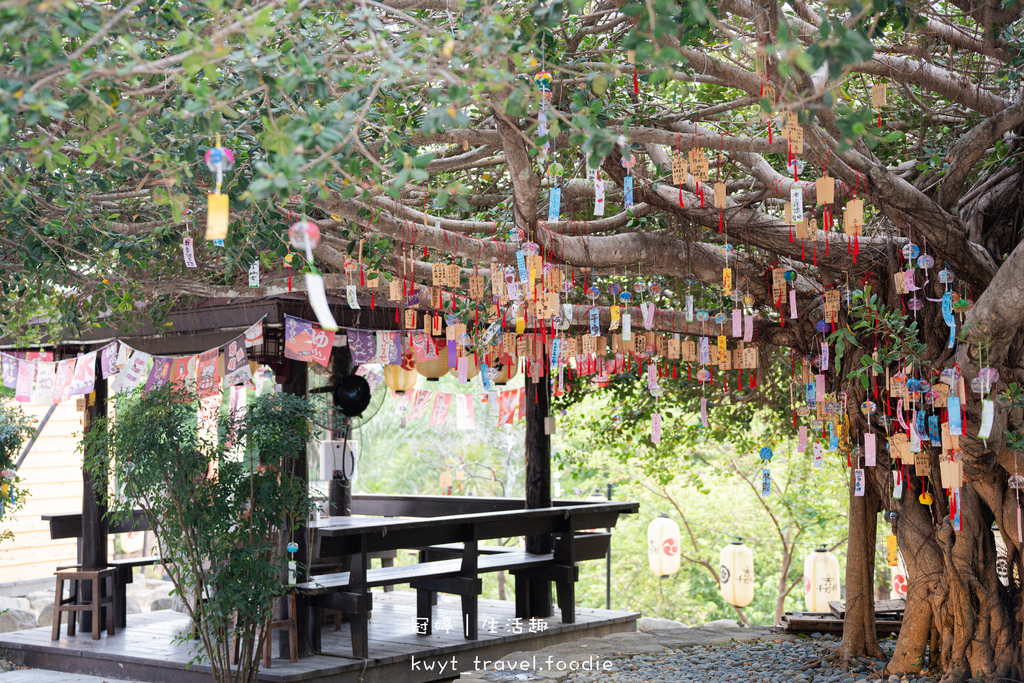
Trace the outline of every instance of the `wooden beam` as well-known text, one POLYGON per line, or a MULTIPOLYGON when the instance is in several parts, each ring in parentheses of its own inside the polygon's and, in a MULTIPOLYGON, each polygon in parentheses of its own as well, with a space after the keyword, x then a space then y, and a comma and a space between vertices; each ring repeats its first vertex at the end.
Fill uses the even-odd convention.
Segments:
MULTIPOLYGON (((308 572, 305 568, 310 564, 307 519, 296 520, 296 528, 291 539, 283 533, 281 539, 281 552, 287 555, 286 546, 289 540, 294 540, 299 546, 295 556, 299 566, 296 576, 297 583, 308 580, 308 572)), ((296 597, 294 618, 296 622, 299 658, 309 656, 309 628, 308 619, 310 612, 308 599, 299 593, 296 597)), ((288 378, 282 387, 283 392, 302 397, 307 396, 308 382, 308 365, 305 361, 288 360, 288 378)), ((308 496, 308 467, 305 447, 293 456, 290 462, 285 463, 285 471, 292 470, 303 483, 308 496)), ((282 658, 290 657, 290 647, 287 630, 279 629, 279 653, 282 658)), ((287 600, 280 600, 280 618, 285 620, 289 618, 287 600)), ((287 583, 287 569, 281 581, 287 583)))
MULTIPOLYGON (((106 480, 94 481, 89 472, 83 466, 82 521, 82 536, 80 561, 83 569, 105 568, 107 564, 108 527, 106 517, 107 508, 101 501, 99 493, 107 484, 106 480)), ((83 426, 84 433, 88 434, 98 427, 97 422, 107 416, 107 381, 97 377, 92 404, 87 409, 83 426)), ((79 615, 80 627, 83 632, 91 631, 91 613, 83 612, 79 615)), ((82 582, 82 599, 86 602, 92 599, 92 587, 90 582, 82 582)))

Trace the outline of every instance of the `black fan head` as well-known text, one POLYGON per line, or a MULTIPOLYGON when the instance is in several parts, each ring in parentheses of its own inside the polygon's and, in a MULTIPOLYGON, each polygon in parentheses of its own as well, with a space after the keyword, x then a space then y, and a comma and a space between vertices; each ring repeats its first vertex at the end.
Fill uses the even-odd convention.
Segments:
POLYGON ((341 411, 347 417, 357 417, 366 409, 371 400, 371 389, 366 379, 357 375, 350 375, 339 380, 335 385, 332 391, 333 402, 336 409, 341 411))

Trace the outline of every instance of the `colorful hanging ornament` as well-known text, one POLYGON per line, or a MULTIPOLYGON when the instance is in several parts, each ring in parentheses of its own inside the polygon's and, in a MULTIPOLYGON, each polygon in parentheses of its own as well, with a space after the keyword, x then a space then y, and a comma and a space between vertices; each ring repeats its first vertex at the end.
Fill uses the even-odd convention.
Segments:
POLYGON ((208 194, 208 204, 206 240, 225 240, 229 219, 229 211, 228 196, 221 193, 224 173, 232 168, 235 160, 233 152, 228 148, 220 146, 219 135, 216 145, 208 149, 204 158, 207 166, 215 175, 216 181, 214 193, 208 194))

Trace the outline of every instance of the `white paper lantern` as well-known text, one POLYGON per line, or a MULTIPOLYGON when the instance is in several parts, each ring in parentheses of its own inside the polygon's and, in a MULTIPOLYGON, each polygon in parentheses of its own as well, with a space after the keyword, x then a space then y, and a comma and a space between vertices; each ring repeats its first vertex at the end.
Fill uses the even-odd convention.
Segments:
POLYGON ((807 612, 830 612, 828 602, 841 600, 840 585, 840 569, 838 560, 835 555, 827 550, 825 546, 821 546, 807 556, 804 566, 804 585, 805 605, 807 612))
POLYGON ((733 541, 721 550, 721 563, 719 576, 721 592, 726 602, 738 607, 745 607, 752 602, 754 594, 754 572, 752 551, 739 540, 733 541))
POLYGON ((680 567, 680 529, 676 523, 663 514, 651 521, 648 527, 648 550, 649 566, 654 575, 661 578, 665 578, 677 572, 680 567))

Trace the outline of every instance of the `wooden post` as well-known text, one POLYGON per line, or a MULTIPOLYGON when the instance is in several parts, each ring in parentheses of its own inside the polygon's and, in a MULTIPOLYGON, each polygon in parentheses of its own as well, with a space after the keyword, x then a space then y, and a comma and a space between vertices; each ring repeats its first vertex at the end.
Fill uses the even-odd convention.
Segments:
MULTIPOLYGON (((525 388, 526 394, 526 428, 525 441, 526 472, 525 491, 527 509, 551 507, 551 436, 545 433, 545 418, 549 415, 550 399, 550 383, 548 377, 542 377, 535 383, 527 380, 525 388)), ((539 579, 526 579, 529 583, 528 593, 529 616, 548 617, 553 613, 551 581, 539 579)), ((552 551, 553 545, 549 534, 526 537, 526 551, 532 553, 547 553, 552 551)))
MULTIPOLYGON (((294 617, 296 624, 299 658, 309 656, 309 641, 308 618, 310 613, 308 599, 301 593, 296 593, 294 617)), ((306 397, 308 387, 307 362, 287 359, 288 379, 282 386, 283 392, 302 397, 306 397)), ((298 521, 293 537, 299 547, 295 557, 299 565, 296 580, 300 583, 308 580, 309 549, 307 519, 303 518, 298 521)), ((291 462, 286 463, 286 470, 292 470, 305 486, 308 496, 308 466, 305 448, 295 454, 291 462)), ((279 655, 283 658, 290 657, 290 646, 287 629, 278 630, 279 636, 279 655)), ((286 621, 289 617, 287 600, 280 600, 280 618, 286 621)), ((286 554, 286 548, 289 538, 282 533, 281 544, 281 551, 286 554)), ((287 583, 287 569, 281 579, 287 583)))
MULTIPOLYGON (((107 566, 108 524, 105 515, 107 511, 99 496, 100 489, 108 485, 106 481, 94 482, 87 470, 83 466, 82 523, 81 554, 79 558, 83 569, 105 568, 107 566)), ((107 381, 97 377, 92 404, 87 407, 82 430, 87 434, 95 427, 96 421, 107 416, 107 381)), ((91 612, 80 612, 80 629, 84 632, 91 632, 91 612)), ((81 601, 89 603, 92 599, 92 589, 91 582, 81 582, 81 601)))

